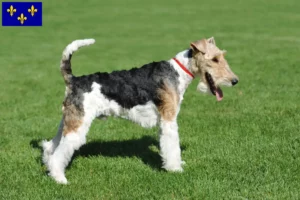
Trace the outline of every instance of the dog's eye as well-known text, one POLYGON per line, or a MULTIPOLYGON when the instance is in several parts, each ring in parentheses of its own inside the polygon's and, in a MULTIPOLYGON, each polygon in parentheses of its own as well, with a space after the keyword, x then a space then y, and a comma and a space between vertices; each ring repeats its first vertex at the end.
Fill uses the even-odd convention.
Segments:
POLYGON ((213 62, 218 63, 219 61, 217 57, 214 57, 212 60, 213 62))

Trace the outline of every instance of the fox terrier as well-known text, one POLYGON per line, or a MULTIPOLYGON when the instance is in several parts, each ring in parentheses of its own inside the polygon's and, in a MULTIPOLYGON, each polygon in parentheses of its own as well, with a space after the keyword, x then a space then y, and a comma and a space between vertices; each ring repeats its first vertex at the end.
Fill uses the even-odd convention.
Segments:
POLYGON ((129 70, 113 71, 112 73, 102 72, 77 77, 72 74, 71 63, 72 54, 80 48, 94 43, 95 39, 90 39, 76 40, 67 46, 63 52, 60 68, 66 86, 65 95, 62 107, 63 115, 56 136, 50 141, 43 141, 43 160, 49 171, 49 175, 53 177, 58 183, 66 184, 65 169, 70 161, 74 151, 79 149, 86 141, 86 136, 93 119, 109 116, 116 116, 128 119, 139 124, 143 127, 152 127, 158 125, 160 126, 159 137, 160 154, 162 158, 162 167, 169 171, 183 171, 182 166, 184 162, 181 159, 181 151, 179 141, 177 117, 184 94, 188 86, 195 77, 200 77, 200 81, 197 87, 199 91, 211 94, 216 96, 217 101, 222 101, 223 95, 220 86, 232 86, 238 83, 238 77, 233 73, 224 57, 225 51, 218 48, 213 37, 208 39, 202 39, 191 43, 189 48, 180 52, 173 58, 166 61, 154 62, 146 64, 139 68, 134 68, 129 70))

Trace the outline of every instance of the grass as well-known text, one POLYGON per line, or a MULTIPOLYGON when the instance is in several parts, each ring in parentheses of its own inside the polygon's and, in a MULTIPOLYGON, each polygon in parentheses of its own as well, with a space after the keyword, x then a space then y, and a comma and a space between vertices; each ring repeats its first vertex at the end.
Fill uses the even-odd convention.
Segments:
POLYGON ((300 51, 300 4, 295 0, 259 0, 243 1, 239 0, 183 1, 176 0, 154 1, 127 0, 105 1, 91 0, 87 1, 69 0, 63 1, 53 0, 43 2, 44 13, 43 27, 0 27, 0 52, 0 199, 300 199, 300 180, 300 106, 299 101, 300 51), (41 163, 41 154, 40 143, 42 139, 48 139, 54 136, 61 116, 61 104, 64 93, 64 83, 59 71, 59 63, 63 49, 71 40, 91 37, 96 39, 96 44, 81 50, 73 57, 73 71, 75 75, 129 68, 151 62, 170 58, 189 45, 191 41, 214 35, 219 47, 228 50, 227 59, 233 70, 240 78, 239 84, 233 88, 224 88, 224 99, 220 104, 211 96, 206 96, 196 92, 197 79, 187 90, 178 121, 179 125, 183 159, 186 161, 185 172, 181 174, 168 173, 161 170, 157 144, 157 128, 144 129, 128 121, 112 118, 106 121, 95 120, 88 135, 88 144, 82 147, 76 154, 66 173, 70 185, 64 186, 57 184, 46 175, 46 169, 41 163))

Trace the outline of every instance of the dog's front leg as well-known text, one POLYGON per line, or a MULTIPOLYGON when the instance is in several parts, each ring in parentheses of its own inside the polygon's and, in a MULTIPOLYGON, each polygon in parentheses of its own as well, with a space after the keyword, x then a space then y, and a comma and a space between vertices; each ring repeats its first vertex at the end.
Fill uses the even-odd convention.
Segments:
POLYGON ((171 121, 166 121, 168 120, 161 119, 160 126, 160 154, 162 158, 163 164, 163 168, 169 171, 175 171, 182 172, 183 170, 181 166, 182 165, 180 145, 179 140, 178 127, 176 119, 171 121))

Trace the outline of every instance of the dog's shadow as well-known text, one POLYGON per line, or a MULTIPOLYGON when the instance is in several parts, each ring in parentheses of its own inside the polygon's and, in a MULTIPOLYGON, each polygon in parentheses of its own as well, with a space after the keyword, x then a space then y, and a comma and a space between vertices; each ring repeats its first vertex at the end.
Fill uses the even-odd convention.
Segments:
POLYGON ((149 136, 144 136, 140 138, 122 141, 93 141, 88 143, 80 148, 80 150, 75 152, 73 159, 79 156, 86 157, 94 156, 115 157, 136 157, 142 160, 146 164, 154 168, 159 169, 161 165, 161 160, 158 152, 153 151, 150 147, 153 146, 157 148, 158 144, 157 140, 149 136))
MULTIPOLYGON (((158 143, 156 139, 152 137, 148 136, 144 136, 140 138, 122 141, 95 141, 89 142, 81 147, 78 151, 75 152, 69 165, 69 167, 72 167, 72 161, 78 157, 104 156, 105 157, 136 157, 142 160, 146 164, 155 169, 160 170, 162 162, 160 156, 158 152, 158 143)), ((30 145, 34 148, 38 148, 42 154, 42 148, 39 144, 41 140, 31 140, 30 145)), ((37 159, 41 162, 41 158, 41 157, 37 159)))

